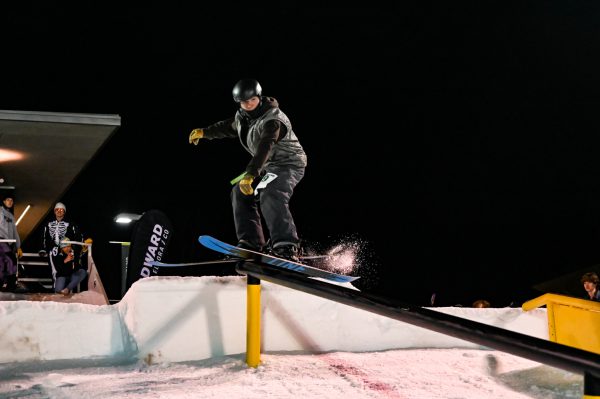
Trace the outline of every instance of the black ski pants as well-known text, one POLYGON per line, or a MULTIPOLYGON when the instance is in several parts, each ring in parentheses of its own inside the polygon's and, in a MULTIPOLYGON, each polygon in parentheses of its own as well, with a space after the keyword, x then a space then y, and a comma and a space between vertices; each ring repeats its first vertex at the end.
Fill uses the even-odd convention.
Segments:
MULTIPOLYGON (((243 240, 256 247, 262 248, 266 243, 261 220, 261 212, 267 226, 272 246, 278 246, 292 244, 299 245, 299 239, 296 227, 289 207, 289 203, 295 187, 304 176, 304 168, 280 167, 267 167, 266 172, 274 173, 277 177, 264 188, 260 190, 258 195, 244 195, 237 184, 233 187, 231 194, 235 226, 238 242, 243 240)), ((258 184, 261 179, 257 178, 254 185, 258 184)))

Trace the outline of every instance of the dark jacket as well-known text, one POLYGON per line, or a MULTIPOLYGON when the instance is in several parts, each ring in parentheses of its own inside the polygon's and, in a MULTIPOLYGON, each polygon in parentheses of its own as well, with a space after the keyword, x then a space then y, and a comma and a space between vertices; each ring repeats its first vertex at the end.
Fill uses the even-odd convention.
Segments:
POLYGON ((70 261, 65 263, 67 256, 57 245, 51 251, 49 255, 51 262, 52 270, 54 277, 68 277, 75 271, 83 268, 77 260, 77 257, 70 261))
POLYGON ((204 138, 209 139, 232 138, 238 137, 242 145, 253 157, 246 168, 246 172, 254 176, 260 176, 269 165, 302 168, 307 166, 307 157, 299 141, 292 128, 291 123, 285 114, 279 109, 279 105, 276 99, 269 97, 261 97, 261 104, 254 110, 249 112, 239 109, 234 117, 214 124, 204 129, 204 138))
POLYGON ((600 288, 596 290, 595 294, 591 299, 588 294, 584 297, 589 300, 600 302, 600 288))

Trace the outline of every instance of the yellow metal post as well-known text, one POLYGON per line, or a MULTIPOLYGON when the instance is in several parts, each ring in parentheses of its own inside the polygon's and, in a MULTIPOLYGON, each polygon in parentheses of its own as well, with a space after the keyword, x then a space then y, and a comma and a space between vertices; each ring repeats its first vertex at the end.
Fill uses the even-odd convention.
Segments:
POLYGON ((248 366, 257 368, 260 363, 260 339, 261 331, 260 314, 261 310, 260 297, 260 279, 247 275, 247 346, 246 361, 248 366))

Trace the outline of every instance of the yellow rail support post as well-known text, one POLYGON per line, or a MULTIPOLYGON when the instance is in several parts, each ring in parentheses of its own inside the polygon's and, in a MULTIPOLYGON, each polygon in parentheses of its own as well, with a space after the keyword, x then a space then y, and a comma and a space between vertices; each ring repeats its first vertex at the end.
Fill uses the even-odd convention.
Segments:
POLYGON ((246 362, 249 367, 257 367, 260 363, 260 345, 261 327, 260 314, 261 310, 260 295, 260 279, 247 275, 247 345, 246 362))

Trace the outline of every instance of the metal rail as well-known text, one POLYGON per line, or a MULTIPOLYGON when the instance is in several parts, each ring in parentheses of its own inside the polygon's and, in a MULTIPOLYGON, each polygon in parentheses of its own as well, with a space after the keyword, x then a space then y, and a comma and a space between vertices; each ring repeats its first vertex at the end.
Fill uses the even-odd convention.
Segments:
POLYGON ((594 391, 597 396, 600 391, 600 355, 579 349, 478 322, 443 313, 437 311, 366 293, 339 285, 308 278, 302 274, 268 265, 249 262, 239 262, 235 268, 239 273, 295 289, 377 314, 498 350, 571 372, 584 375, 586 390, 594 391))

